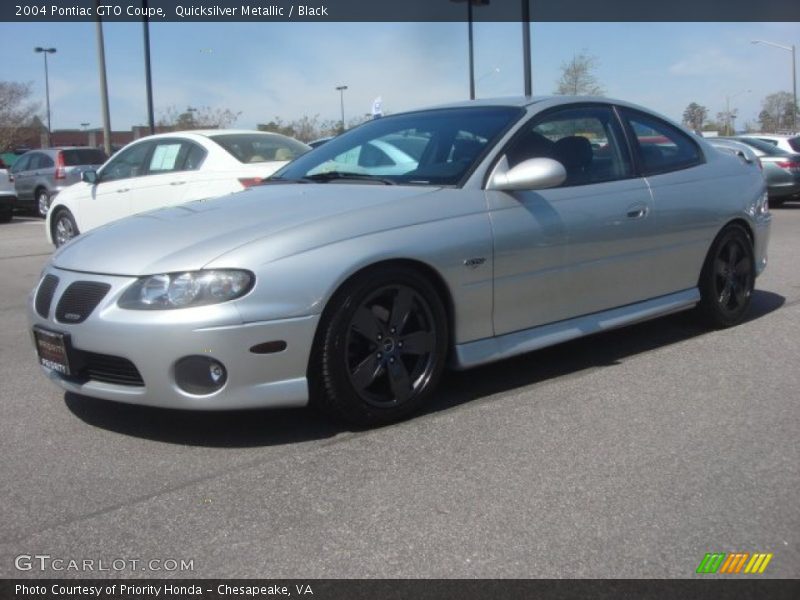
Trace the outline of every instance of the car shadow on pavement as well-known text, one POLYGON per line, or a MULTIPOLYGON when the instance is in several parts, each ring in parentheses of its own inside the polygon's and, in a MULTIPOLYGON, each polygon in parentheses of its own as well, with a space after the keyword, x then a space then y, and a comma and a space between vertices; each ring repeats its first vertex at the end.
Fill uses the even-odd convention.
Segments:
MULTIPOLYGON (((331 422, 307 409, 252 410, 208 412, 175 410, 129 405, 90 398, 67 392, 64 398, 68 409, 87 424, 126 435, 169 443, 194 446, 240 448, 289 444, 330 438, 353 429, 331 422)), ((422 414, 432 414, 451 409, 478 399, 594 368, 620 364, 625 358, 705 334, 709 331, 696 323, 693 314, 684 312, 625 328, 591 336, 462 372, 446 372, 436 397, 422 414)), ((755 290, 746 322, 753 321, 778 309, 785 303, 785 298, 772 292, 755 290)))

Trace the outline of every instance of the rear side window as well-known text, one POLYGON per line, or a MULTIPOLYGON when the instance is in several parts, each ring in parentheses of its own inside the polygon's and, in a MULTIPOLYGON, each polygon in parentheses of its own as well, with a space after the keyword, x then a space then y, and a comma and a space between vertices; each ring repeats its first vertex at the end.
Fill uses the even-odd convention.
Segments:
POLYGON ((35 169, 40 169, 51 168, 55 166, 53 159, 49 156, 41 153, 36 155, 32 158, 30 168, 35 169))
POLYGON ((699 148, 688 135, 670 124, 655 117, 627 109, 623 113, 632 132, 634 148, 638 154, 644 176, 689 168, 701 164, 704 160, 699 148))
POLYGON ((100 165, 105 162, 106 158, 104 152, 98 149, 88 148, 84 149, 76 149, 62 150, 61 152, 64 166, 100 165))
POLYGON ((156 144, 149 161, 148 174, 155 174, 191 170, 196 170, 201 165, 206 153, 204 149, 188 141, 174 140, 165 140, 156 144))

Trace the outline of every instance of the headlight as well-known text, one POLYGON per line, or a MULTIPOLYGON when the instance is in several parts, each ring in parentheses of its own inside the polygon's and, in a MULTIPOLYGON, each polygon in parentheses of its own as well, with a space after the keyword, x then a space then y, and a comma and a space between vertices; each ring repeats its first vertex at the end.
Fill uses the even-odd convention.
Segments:
POLYGON ((202 270, 200 271, 152 275, 141 278, 136 282, 123 294, 118 303, 121 308, 143 310, 183 308, 225 302, 243 296, 252 288, 255 278, 251 272, 240 270, 202 270))

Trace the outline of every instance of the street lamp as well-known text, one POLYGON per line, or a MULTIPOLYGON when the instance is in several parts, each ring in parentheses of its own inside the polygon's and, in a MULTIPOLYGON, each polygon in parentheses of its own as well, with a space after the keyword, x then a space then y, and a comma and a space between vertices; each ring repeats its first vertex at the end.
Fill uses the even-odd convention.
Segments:
POLYGON ((473 41, 473 6, 485 6, 490 4, 490 0, 449 0, 456 3, 467 2, 468 31, 468 44, 469 68, 470 100, 475 100, 475 94, 474 62, 473 41))
POLYGON ((795 45, 787 46, 763 40, 752 40, 751 44, 763 44, 771 46, 790 52, 792 56, 792 65, 791 63, 792 75, 793 101, 792 112, 792 121, 793 133, 798 132, 797 123, 797 112, 798 108, 797 101, 796 71, 795 60, 795 45))
POLYGON ((56 53, 57 49, 53 48, 35 47, 33 52, 39 53, 43 53, 44 57, 46 91, 47 120, 48 144, 50 144, 51 128, 51 116, 49 90, 49 80, 47 54, 51 54, 56 53))
POLYGON ((730 104, 730 100, 744 93, 748 93, 753 90, 747 89, 748 90, 743 90, 731 95, 726 95, 726 135, 731 135, 731 123, 732 117, 731 113, 730 104))
POLYGON ((196 126, 195 115, 199 110, 195 107, 187 106, 186 112, 189 116, 189 120, 190 122, 188 127, 193 128, 196 126))
POLYGON ((341 132, 344 132, 345 126, 343 96, 344 91, 348 89, 348 85, 341 85, 334 88, 340 92, 341 119, 341 132))

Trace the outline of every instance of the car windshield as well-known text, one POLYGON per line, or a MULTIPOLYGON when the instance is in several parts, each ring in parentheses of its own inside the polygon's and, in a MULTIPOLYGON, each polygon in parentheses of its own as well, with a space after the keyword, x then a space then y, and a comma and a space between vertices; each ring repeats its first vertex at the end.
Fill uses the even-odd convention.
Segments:
POLYGON ((287 161, 292 160, 309 151, 310 147, 292 138, 278 134, 265 133, 261 134, 232 134, 211 135, 209 137, 242 163, 258 163, 272 161, 287 161))
POLYGON ((278 171, 272 179, 326 182, 336 181, 347 182, 355 181, 425 185, 457 185, 510 125, 524 113, 523 109, 510 107, 472 107, 431 110, 386 117, 370 121, 333 139, 278 171))

